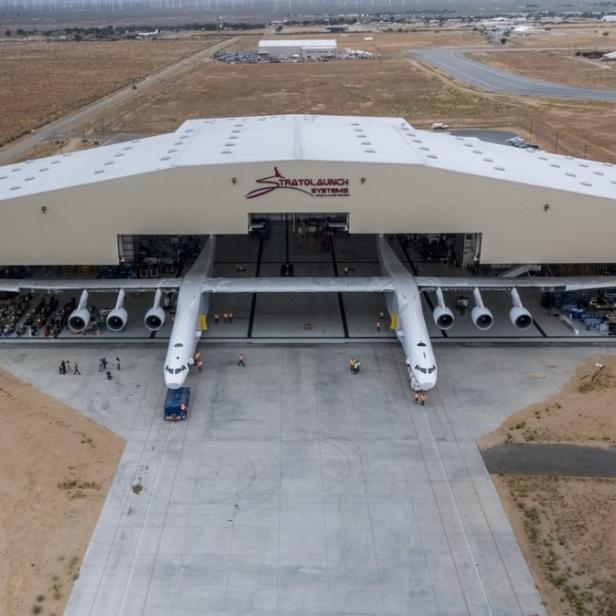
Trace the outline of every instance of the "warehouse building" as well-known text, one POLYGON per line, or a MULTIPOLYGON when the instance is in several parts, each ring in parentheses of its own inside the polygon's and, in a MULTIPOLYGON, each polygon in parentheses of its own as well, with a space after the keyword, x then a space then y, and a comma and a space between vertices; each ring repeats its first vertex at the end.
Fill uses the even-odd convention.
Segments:
POLYGON ((258 54, 269 58, 284 61, 296 59, 307 60, 322 60, 336 58, 337 46, 336 40, 330 39, 323 40, 301 39, 277 39, 275 40, 261 40, 258 44, 258 54))
POLYGON ((286 214, 336 220, 352 233, 456 234, 462 243, 466 261, 471 258, 486 264, 556 263, 616 263, 616 167, 610 164, 487 143, 474 138, 417 130, 401 118, 286 115, 186 121, 173 133, 0 167, 0 265, 71 264, 116 264, 130 252, 131 238, 147 236, 186 236, 198 234, 247 234, 256 219, 286 214))

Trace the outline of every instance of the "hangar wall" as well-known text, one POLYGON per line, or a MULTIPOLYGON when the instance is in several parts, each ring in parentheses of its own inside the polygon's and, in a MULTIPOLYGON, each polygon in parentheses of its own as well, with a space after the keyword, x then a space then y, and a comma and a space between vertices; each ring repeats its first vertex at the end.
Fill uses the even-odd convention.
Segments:
POLYGON ((616 262, 616 248, 612 229, 616 228, 616 201, 567 192, 442 170, 421 165, 292 161, 271 163, 248 163, 174 168, 7 200, 0 203, 0 265, 69 264, 92 265, 118 263, 117 235, 124 234, 246 234, 249 213, 302 212, 350 212, 350 233, 482 233, 482 263, 561 263, 616 262), (345 180, 348 196, 313 196, 302 191, 315 188, 301 182, 322 179, 345 180), (275 164, 283 178, 300 182, 288 188, 277 187, 265 194, 251 198, 245 196, 253 190, 273 185, 255 182, 273 176, 275 164))

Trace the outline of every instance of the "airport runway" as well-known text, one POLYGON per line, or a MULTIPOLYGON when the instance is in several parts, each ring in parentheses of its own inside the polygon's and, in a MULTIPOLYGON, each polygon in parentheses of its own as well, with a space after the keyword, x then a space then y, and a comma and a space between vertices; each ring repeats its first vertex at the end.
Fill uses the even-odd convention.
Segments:
POLYGON ((75 130, 87 122, 91 121, 108 109, 142 93, 146 89, 159 85, 163 81, 175 76, 180 72, 211 56, 211 54, 230 45, 236 41, 237 37, 225 40, 178 61, 146 76, 146 77, 51 122, 0 148, 0 165, 4 165, 21 156, 45 140, 65 135, 75 130))
POLYGON ((455 78, 477 88, 492 92, 507 94, 564 99, 572 99, 589 100, 605 102, 616 102, 616 90, 605 90, 575 87, 522 76, 508 71, 497 69, 486 64, 468 58, 465 50, 446 48, 433 48, 413 51, 411 55, 455 78))

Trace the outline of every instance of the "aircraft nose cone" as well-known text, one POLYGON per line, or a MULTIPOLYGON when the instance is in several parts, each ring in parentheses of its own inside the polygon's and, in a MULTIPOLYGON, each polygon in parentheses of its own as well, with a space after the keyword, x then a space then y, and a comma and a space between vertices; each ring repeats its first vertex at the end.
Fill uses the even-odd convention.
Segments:
POLYGON ((177 389, 181 387, 182 387, 183 383, 184 382, 178 379, 169 378, 165 378, 165 382, 168 389, 177 389))

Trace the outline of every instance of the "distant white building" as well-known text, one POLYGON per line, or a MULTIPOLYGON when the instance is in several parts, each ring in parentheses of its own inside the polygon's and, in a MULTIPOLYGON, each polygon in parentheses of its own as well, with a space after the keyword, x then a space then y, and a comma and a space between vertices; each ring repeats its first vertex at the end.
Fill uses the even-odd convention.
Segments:
POLYGON ((336 58, 337 46, 336 40, 332 39, 317 40, 313 39, 277 39, 275 40, 261 40, 258 44, 258 53, 261 55, 266 55, 271 58, 282 60, 300 59, 305 60, 319 60, 331 58, 336 58))
POLYGON ((602 17, 601 21, 606 22, 616 22, 616 14, 610 14, 602 17))

